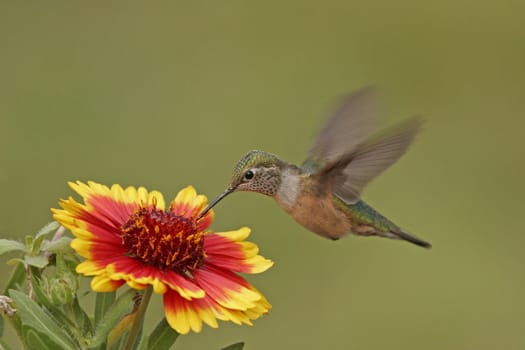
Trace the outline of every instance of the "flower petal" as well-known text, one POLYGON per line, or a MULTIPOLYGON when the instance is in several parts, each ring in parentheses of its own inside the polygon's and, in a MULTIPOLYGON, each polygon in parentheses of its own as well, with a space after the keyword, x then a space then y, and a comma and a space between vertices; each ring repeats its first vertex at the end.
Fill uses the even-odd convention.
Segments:
POLYGON ((82 196, 86 204, 87 210, 95 212, 99 219, 109 224, 120 225, 126 221, 131 213, 136 209, 139 203, 132 198, 128 197, 120 185, 113 185, 111 189, 106 186, 89 181, 87 185, 78 181, 75 183, 69 182, 70 187, 82 196))
POLYGON ((241 277, 229 271, 205 264, 199 269, 194 272, 195 281, 206 293, 210 297, 221 306, 231 309, 244 311, 254 307, 256 302, 262 298, 261 294, 250 289, 250 285, 241 277))
POLYGON ((104 265, 100 265, 95 262, 90 260, 87 260, 80 263, 76 266, 76 272, 87 276, 91 276, 100 274, 105 273, 106 266, 104 265))
POLYGON ((108 273, 115 279, 122 279, 129 283, 131 282, 145 285, 152 284, 156 293, 161 294, 167 292, 168 288, 178 292, 182 297, 187 299, 198 298, 202 298, 205 293, 201 288, 191 281, 173 271, 158 269, 154 267, 144 265, 140 262, 130 257, 122 256, 112 261, 107 267, 108 273))
POLYGON ((208 302, 204 299, 196 299, 189 301, 181 297, 179 294, 172 291, 169 291, 164 294, 164 306, 166 318, 171 327, 181 334, 186 334, 191 330, 198 333, 202 328, 202 321, 214 328, 217 328, 218 326, 213 310, 209 307, 208 302))
POLYGON ((251 232, 250 228, 246 227, 241 227, 240 229, 236 230, 222 232, 218 232, 215 234, 229 238, 230 240, 237 241, 243 241, 249 236, 251 232))
MULTIPOLYGON (((208 202, 207 197, 203 195, 197 195, 197 194, 193 186, 187 186, 186 188, 182 189, 171 203, 171 208, 172 212, 178 215, 189 218, 197 218, 201 211, 207 206, 208 202)), ((211 220, 213 215, 205 221, 203 221, 203 225, 207 220, 211 220)), ((206 216, 198 221, 202 221, 207 215, 206 216)))
MULTIPOLYGON (((211 209, 201 218, 198 219, 197 224, 197 230, 201 231, 205 231, 210 226, 214 219, 215 214, 214 213, 213 209, 211 209)), ((203 208, 198 211, 199 215, 203 208)))
MULTIPOLYGON (((171 327, 181 334, 185 334, 192 330, 196 332, 200 332, 202 325, 202 321, 215 329, 218 325, 216 320, 231 321, 239 325, 243 324, 252 325, 251 321, 258 318, 269 311, 271 306, 263 296, 252 308, 242 311, 227 308, 219 304, 212 298, 208 295, 201 299, 194 299, 190 301, 181 297, 176 293, 170 291, 164 294, 164 305, 166 318, 171 327)), ((254 292, 259 292, 252 288, 254 292)))
POLYGON ((272 261, 258 255, 258 247, 254 243, 241 241, 246 238, 250 232, 248 228, 243 228, 234 231, 219 233, 212 233, 205 236, 205 250, 208 257, 207 262, 224 269, 245 273, 257 273, 265 271, 273 265, 272 261))
POLYGON ((94 276, 91 282, 91 287, 94 291, 99 292, 110 292, 114 291, 124 284, 124 281, 120 280, 113 280, 110 276, 105 273, 94 276))

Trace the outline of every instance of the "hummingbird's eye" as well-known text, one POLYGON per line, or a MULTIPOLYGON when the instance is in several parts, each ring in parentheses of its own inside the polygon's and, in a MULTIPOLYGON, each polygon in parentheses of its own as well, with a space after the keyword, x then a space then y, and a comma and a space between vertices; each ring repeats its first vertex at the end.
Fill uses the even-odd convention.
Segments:
POLYGON ((249 170, 245 172, 244 177, 245 179, 249 180, 253 178, 254 174, 251 170, 249 170))

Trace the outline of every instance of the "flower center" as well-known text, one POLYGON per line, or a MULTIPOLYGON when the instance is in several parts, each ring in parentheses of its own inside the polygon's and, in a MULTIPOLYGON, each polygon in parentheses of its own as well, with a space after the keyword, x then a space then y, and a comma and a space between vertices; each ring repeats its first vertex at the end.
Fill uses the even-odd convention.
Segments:
POLYGON ((192 271, 201 265, 205 257, 203 233, 198 231, 193 220, 176 215, 170 211, 160 210, 154 207, 150 208, 141 207, 120 227, 120 234, 122 243, 127 249, 129 256, 140 259, 145 264, 159 268, 174 270, 181 274, 191 275, 192 271))

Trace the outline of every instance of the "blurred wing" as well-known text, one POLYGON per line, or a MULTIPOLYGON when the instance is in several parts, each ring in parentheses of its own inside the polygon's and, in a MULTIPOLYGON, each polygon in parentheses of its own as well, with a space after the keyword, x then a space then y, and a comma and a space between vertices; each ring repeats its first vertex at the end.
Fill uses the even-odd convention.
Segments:
POLYGON ((333 184, 333 193, 347 203, 353 203, 358 200, 363 189, 369 182, 393 164, 406 152, 422 125, 422 119, 416 117, 405 121, 371 138, 358 147, 352 154, 339 160, 330 166, 328 166, 328 173, 332 173, 335 177, 333 184))
POLYGON ((345 98, 332 117, 328 120, 319 133, 311 148, 305 161, 302 166, 303 169, 314 171, 320 167, 327 161, 333 161, 348 153, 352 152, 356 147, 367 139, 373 133, 373 122, 375 118, 376 110, 375 97, 376 93, 374 88, 369 87, 361 90, 345 98))

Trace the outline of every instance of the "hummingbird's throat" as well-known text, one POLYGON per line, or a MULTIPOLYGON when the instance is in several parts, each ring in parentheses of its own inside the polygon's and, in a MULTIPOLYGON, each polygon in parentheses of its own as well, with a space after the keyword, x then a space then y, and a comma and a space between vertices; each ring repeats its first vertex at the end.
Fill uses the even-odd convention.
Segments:
POLYGON ((199 231, 194 220, 177 215, 170 211, 161 210, 154 207, 140 207, 120 228, 120 236, 123 244, 127 249, 128 255, 140 260, 146 265, 153 266, 157 268, 173 270, 181 274, 189 275, 203 263, 205 257, 204 244, 204 233, 199 231))

